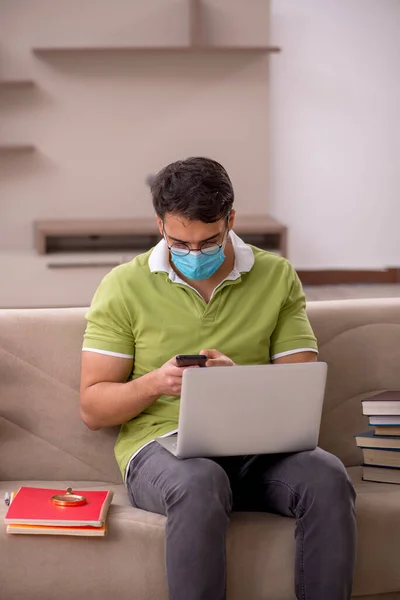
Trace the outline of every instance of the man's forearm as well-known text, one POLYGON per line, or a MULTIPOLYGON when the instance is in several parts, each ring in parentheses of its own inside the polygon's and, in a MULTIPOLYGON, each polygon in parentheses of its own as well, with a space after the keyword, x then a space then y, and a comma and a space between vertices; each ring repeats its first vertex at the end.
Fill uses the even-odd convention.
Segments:
POLYGON ((157 373, 154 371, 137 379, 124 383, 100 382, 89 387, 81 393, 81 414, 83 422, 91 429, 96 430, 103 427, 119 425, 128 421, 136 416, 156 401, 160 394, 157 385, 157 373))

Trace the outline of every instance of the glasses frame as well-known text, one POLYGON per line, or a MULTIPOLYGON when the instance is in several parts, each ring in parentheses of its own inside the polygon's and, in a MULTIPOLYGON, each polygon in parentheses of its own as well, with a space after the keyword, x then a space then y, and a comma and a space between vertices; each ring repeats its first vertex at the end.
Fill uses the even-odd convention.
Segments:
POLYGON ((166 237, 168 237, 164 226, 164 222, 162 222, 162 229, 167 246, 172 255, 182 257, 188 256, 191 252, 199 252, 204 255, 209 256, 213 256, 217 255, 222 248, 226 240, 227 234, 229 234, 229 215, 223 219, 227 220, 226 221, 226 227, 223 233, 223 239, 222 243, 204 242, 201 244, 199 248, 190 248, 188 244, 180 242, 180 246, 184 246, 187 248, 187 252, 184 254, 181 252, 185 249, 183 247, 178 253, 174 252, 174 244, 169 245, 166 237), (211 254, 203 251, 203 247, 207 244, 215 245, 216 251, 211 254))

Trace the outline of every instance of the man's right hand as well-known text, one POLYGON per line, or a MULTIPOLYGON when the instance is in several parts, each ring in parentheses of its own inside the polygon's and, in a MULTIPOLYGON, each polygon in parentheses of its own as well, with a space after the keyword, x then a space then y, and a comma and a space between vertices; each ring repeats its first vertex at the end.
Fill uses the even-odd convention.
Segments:
POLYGON ((156 392, 158 395, 179 396, 181 395, 182 380, 183 372, 188 368, 199 368, 198 366, 182 367, 177 366, 175 357, 168 361, 160 368, 155 371, 154 372, 156 379, 155 386, 156 384, 156 392))

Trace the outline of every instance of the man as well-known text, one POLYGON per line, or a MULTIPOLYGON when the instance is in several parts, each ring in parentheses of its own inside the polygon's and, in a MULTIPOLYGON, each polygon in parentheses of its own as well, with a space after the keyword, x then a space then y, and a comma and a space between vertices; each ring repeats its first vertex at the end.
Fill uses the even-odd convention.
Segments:
POLYGON ((122 425, 114 451, 134 507, 166 515, 166 564, 170 600, 223 600, 225 596, 225 541, 231 510, 272 512, 297 518, 295 584, 298 600, 345 600, 350 599, 355 550, 355 493, 341 461, 320 449, 294 454, 179 460, 153 440, 176 431, 183 369, 176 366, 175 355, 205 353, 208 367, 219 365, 308 362, 317 360, 317 344, 305 312, 305 298, 296 273, 287 260, 245 244, 234 232, 233 186, 224 168, 212 159, 192 158, 166 166, 152 182, 153 203, 162 240, 154 249, 111 271, 102 282, 89 309, 82 357, 81 410, 82 419, 90 429, 122 425))

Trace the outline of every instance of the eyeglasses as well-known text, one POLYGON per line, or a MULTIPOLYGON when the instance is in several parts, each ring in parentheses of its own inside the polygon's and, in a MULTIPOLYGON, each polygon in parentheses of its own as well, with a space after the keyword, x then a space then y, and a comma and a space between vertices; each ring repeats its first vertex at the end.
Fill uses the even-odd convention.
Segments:
MULTIPOLYGON (((224 233, 224 240, 220 245, 216 242, 204 242, 200 245, 198 249, 190 248, 188 244, 181 242, 176 242, 171 245, 170 246, 167 241, 167 246, 172 255, 182 257, 189 255, 192 252, 199 252, 203 254, 208 256, 212 256, 218 254, 224 244, 225 236, 228 232, 228 229, 224 233)), ((167 235, 163 224, 163 231, 165 236, 167 235)))

